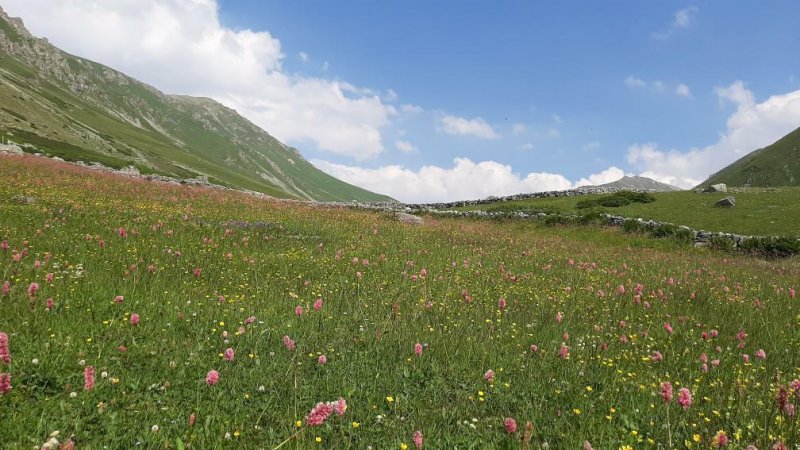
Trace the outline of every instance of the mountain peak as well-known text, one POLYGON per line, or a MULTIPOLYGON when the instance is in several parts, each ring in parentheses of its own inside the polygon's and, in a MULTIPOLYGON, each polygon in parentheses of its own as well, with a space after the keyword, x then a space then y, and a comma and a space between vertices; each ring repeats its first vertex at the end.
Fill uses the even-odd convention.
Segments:
POLYGON ((674 186, 664 183, 659 182, 650 178, 639 176, 625 176, 613 182, 600 185, 598 187, 623 189, 640 190, 663 192, 676 191, 681 189, 674 186))

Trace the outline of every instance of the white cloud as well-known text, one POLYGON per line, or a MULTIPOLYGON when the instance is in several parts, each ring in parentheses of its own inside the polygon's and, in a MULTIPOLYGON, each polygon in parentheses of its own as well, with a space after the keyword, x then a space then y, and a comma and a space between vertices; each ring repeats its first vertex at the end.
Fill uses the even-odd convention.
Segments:
POLYGON ((698 11, 697 7, 692 6, 675 12, 673 21, 671 26, 674 28, 686 28, 690 27, 694 23, 696 19, 696 15, 698 11))
POLYGON ((628 76, 624 81, 626 86, 630 88, 635 88, 644 87, 648 84, 645 81, 639 78, 632 76, 628 76))
POLYGON ((64 0, 56 2, 47 0, 4 0, 3 7, 12 15, 21 16, 34 34, 44 36, 64 50, 108 65, 167 92, 211 97, 236 110, 281 140, 296 145, 312 143, 319 149, 359 159, 374 157, 383 150, 381 130, 388 125, 396 111, 376 94, 342 81, 308 77, 287 73, 282 69, 283 54, 280 41, 265 31, 237 30, 227 28, 220 23, 217 0, 125 0, 103 1, 64 0))
POLYGON ((527 131, 527 127, 525 124, 521 123, 514 123, 512 126, 512 133, 515 134, 522 134, 526 132, 527 131))
POLYGON ((412 153, 417 152, 418 148, 408 141, 404 140, 397 140, 395 143, 396 148, 402 152, 405 153, 412 153))
POLYGON ((797 128, 800 123, 800 90, 773 96, 758 104, 752 92, 747 89, 740 80, 728 86, 716 88, 715 91, 721 101, 730 101, 737 105, 737 110, 727 119, 727 129, 716 143, 702 148, 693 148, 685 151, 673 150, 660 150, 656 143, 635 144, 628 148, 628 162, 642 171, 641 175, 684 188, 690 188, 700 183, 713 173, 754 150, 765 147, 797 128))
POLYGON ((680 83, 675 89, 675 93, 680 96, 686 97, 691 99, 693 97, 689 88, 686 84, 680 83))
POLYGON ((526 142, 519 147, 519 149, 526 150, 530 150, 534 148, 534 147, 533 143, 529 142, 526 142))
POLYGON ((307 62, 309 61, 309 57, 307 53, 302 51, 298 53, 298 55, 299 59, 303 62, 307 62))
MULTIPOLYGON (((631 89, 649 89, 661 92, 668 92, 668 85, 664 82, 660 80, 647 81, 634 76, 627 76, 624 81, 625 86, 631 89)), ((674 88, 670 90, 679 96, 687 98, 693 98, 689 86, 683 83, 678 83, 674 88)))
POLYGON ((440 125, 437 129, 447 134, 467 136, 472 136, 484 139, 496 139, 500 137, 491 126, 484 119, 479 117, 471 119, 448 115, 444 115, 440 120, 440 125))
POLYGON ((621 169, 612 166, 596 174, 593 174, 585 178, 578 180, 575 184, 576 186, 599 185, 613 182, 622 178, 626 174, 621 169))
MULTIPOLYGON (((501 196, 529 192, 570 189, 578 185, 562 175, 550 173, 532 173, 522 176, 514 172, 510 166, 493 161, 474 162, 467 158, 455 158, 452 167, 424 166, 416 171, 397 165, 385 166, 373 169, 335 164, 325 161, 316 160, 312 163, 322 170, 338 178, 361 187, 388 195, 407 203, 463 200, 484 198, 490 196, 501 196)), ((600 173, 578 181, 595 183, 613 181, 612 178, 623 171, 612 167, 600 173)))
POLYGON ((689 28, 695 24, 697 20, 698 8, 693 6, 676 11, 674 14, 673 19, 669 24, 665 30, 652 33, 651 36, 656 39, 663 40, 669 39, 673 35, 680 30, 689 28))

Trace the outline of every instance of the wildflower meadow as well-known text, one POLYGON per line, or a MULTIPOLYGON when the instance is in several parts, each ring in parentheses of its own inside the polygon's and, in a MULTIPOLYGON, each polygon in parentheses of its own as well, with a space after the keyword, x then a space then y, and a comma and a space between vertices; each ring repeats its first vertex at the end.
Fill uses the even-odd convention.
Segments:
POLYGON ((0 448, 151 448, 564 449, 728 448, 789 449, 800 443, 800 297, 800 259, 768 260, 693 248, 612 229, 546 226, 522 222, 426 217, 423 226, 400 223, 390 214, 276 201, 235 192, 152 182, 117 176, 37 157, 0 157, 0 448))

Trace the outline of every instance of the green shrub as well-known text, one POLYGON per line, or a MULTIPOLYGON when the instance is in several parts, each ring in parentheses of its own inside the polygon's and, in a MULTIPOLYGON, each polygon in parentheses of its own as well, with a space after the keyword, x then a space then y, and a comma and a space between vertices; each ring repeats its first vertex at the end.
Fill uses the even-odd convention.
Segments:
POLYGON ((796 237, 781 236, 779 237, 755 237, 748 239, 741 244, 741 249, 752 253, 761 254, 765 256, 778 258, 791 256, 800 253, 800 240, 796 237))
POLYGON ((581 200, 576 205, 576 209, 586 209, 596 207, 620 207, 628 205, 632 203, 649 203, 655 201, 656 199, 653 195, 644 192, 620 191, 611 195, 597 198, 581 200))

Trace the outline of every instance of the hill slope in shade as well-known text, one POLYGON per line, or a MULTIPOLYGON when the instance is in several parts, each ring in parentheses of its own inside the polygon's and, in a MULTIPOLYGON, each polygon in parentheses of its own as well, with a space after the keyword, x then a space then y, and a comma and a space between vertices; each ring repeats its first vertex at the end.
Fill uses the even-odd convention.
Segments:
POLYGON ((625 176, 622 178, 613 182, 600 185, 597 187, 637 190, 644 190, 660 192, 668 192, 681 190, 680 188, 667 184, 659 182, 650 178, 638 176, 625 176))
POLYGON ((777 186, 800 186, 800 127, 769 146, 757 150, 743 157, 714 174, 697 187, 702 187, 723 182, 729 186, 756 186, 760 187, 777 186))
POLYGON ((302 157, 298 151, 282 143, 234 111, 210 99, 164 94, 156 89, 103 65, 66 53, 28 32, 20 19, 10 18, 0 8, 0 137, 31 146, 44 153, 71 161, 97 162, 115 168, 133 165, 143 173, 153 173, 182 178, 207 177, 211 183, 262 192, 273 196, 313 200, 348 201, 383 201, 392 199, 343 182, 317 169, 302 157))

